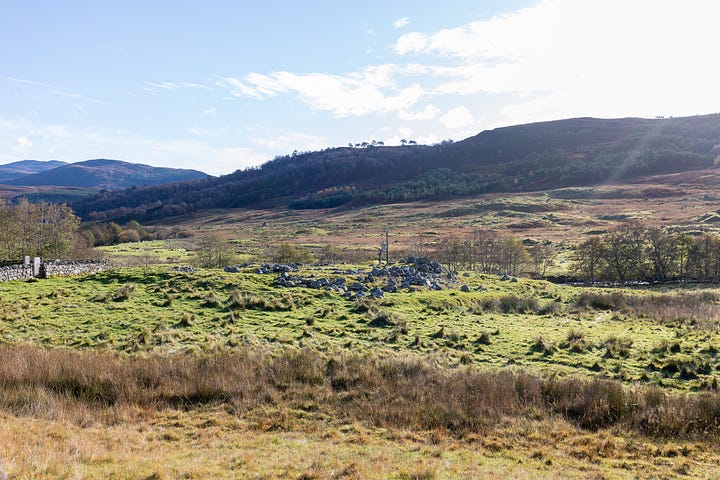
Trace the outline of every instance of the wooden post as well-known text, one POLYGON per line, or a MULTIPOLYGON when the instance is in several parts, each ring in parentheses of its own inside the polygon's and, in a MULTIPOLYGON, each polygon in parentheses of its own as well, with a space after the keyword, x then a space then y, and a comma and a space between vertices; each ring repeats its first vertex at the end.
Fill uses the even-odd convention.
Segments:
POLYGON ((386 228, 385 234, 386 256, 386 265, 389 265, 389 232, 386 228))

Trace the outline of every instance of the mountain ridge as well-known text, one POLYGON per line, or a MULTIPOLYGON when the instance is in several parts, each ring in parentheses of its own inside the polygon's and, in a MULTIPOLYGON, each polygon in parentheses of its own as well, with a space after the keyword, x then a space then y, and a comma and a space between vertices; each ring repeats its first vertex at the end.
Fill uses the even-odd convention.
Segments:
POLYGON ((423 199, 438 199, 506 191, 510 192, 606 183, 648 175, 711 168, 720 153, 720 113, 702 116, 661 119, 626 118, 618 119, 599 119, 588 117, 532 123, 488 130, 458 142, 447 141, 436 145, 390 146, 362 148, 342 147, 278 157, 258 167, 183 185, 172 184, 96 196, 72 204, 82 218, 105 219, 154 219, 214 208, 258 207, 323 208, 357 204, 402 202, 423 199))
POLYGON ((48 169, 2 181, 5 185, 24 186, 55 186, 93 188, 108 190, 117 190, 126 188, 198 180, 209 177, 206 173, 195 170, 160 167, 109 159, 93 159, 74 163, 67 163, 48 169))
POLYGON ((0 184, 4 181, 18 178, 24 176, 41 172, 62 166, 67 165, 67 163, 62 161, 54 160, 43 161, 39 160, 30 160, 28 159, 0 165, 0 184))

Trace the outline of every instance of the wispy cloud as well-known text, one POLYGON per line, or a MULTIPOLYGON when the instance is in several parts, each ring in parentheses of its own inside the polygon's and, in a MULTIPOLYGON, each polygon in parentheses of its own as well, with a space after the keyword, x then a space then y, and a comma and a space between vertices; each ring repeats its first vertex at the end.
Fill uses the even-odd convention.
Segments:
POLYGON ((213 89, 213 87, 197 83, 189 82, 172 82, 168 81, 156 82, 149 82, 145 82, 145 90, 149 91, 166 90, 190 89, 211 90, 213 89))
POLYGON ((27 88, 38 91, 48 95, 89 103, 104 105, 108 105, 108 102, 88 96, 64 87, 43 82, 32 80, 6 76, 0 76, 0 82, 27 88))
POLYGON ((393 25, 395 29, 400 29, 406 26, 410 23, 410 19, 407 17, 403 17, 396 19, 393 23, 393 25))

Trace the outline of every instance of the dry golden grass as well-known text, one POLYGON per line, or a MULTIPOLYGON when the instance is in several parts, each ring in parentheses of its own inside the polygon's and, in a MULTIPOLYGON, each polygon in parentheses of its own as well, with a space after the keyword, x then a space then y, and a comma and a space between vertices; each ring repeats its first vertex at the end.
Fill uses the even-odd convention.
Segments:
POLYGON ((357 422, 343 423, 338 420, 289 413, 292 425, 280 427, 270 420, 278 412, 271 410, 253 418, 239 418, 218 407, 186 410, 136 411, 134 417, 112 426, 94 424, 83 427, 63 421, 46 421, 0 414, 0 453, 5 459, 11 479, 81 479, 104 478, 127 479, 225 478, 260 479, 402 479, 417 478, 440 479, 496 479, 519 478, 555 479, 622 478, 717 478, 720 473, 719 458, 713 445, 684 441, 654 442, 605 430, 591 433, 580 430, 566 422, 505 419, 488 432, 459 439, 437 432, 374 428, 357 422))
MULTIPOLYGON (((310 350, 283 349, 273 354, 249 348, 202 355, 189 354, 137 356, 122 356, 111 352, 44 349, 28 345, 0 346, 0 408, 13 414, 88 425, 99 421, 110 425, 123 422, 134 409, 190 408, 221 405, 240 417, 269 408, 364 422, 377 427, 445 432, 457 438, 485 432, 495 427, 502 418, 564 419, 584 429, 615 428, 652 437, 693 439, 720 436, 720 393, 690 394, 669 394, 658 387, 627 387, 614 380, 570 378, 542 378, 523 373, 482 371, 472 367, 441 368, 419 357, 380 358, 343 353, 325 356, 310 350)), ((283 418, 277 417, 278 424, 284 426, 283 418)))

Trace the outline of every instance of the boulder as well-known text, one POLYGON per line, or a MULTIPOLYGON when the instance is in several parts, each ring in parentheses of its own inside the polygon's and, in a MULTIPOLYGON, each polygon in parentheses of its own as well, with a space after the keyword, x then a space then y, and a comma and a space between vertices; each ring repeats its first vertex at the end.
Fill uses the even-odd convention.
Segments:
POLYGON ((370 291, 370 295, 374 298, 376 298, 380 299, 384 298, 384 292, 380 288, 376 286, 370 291))

